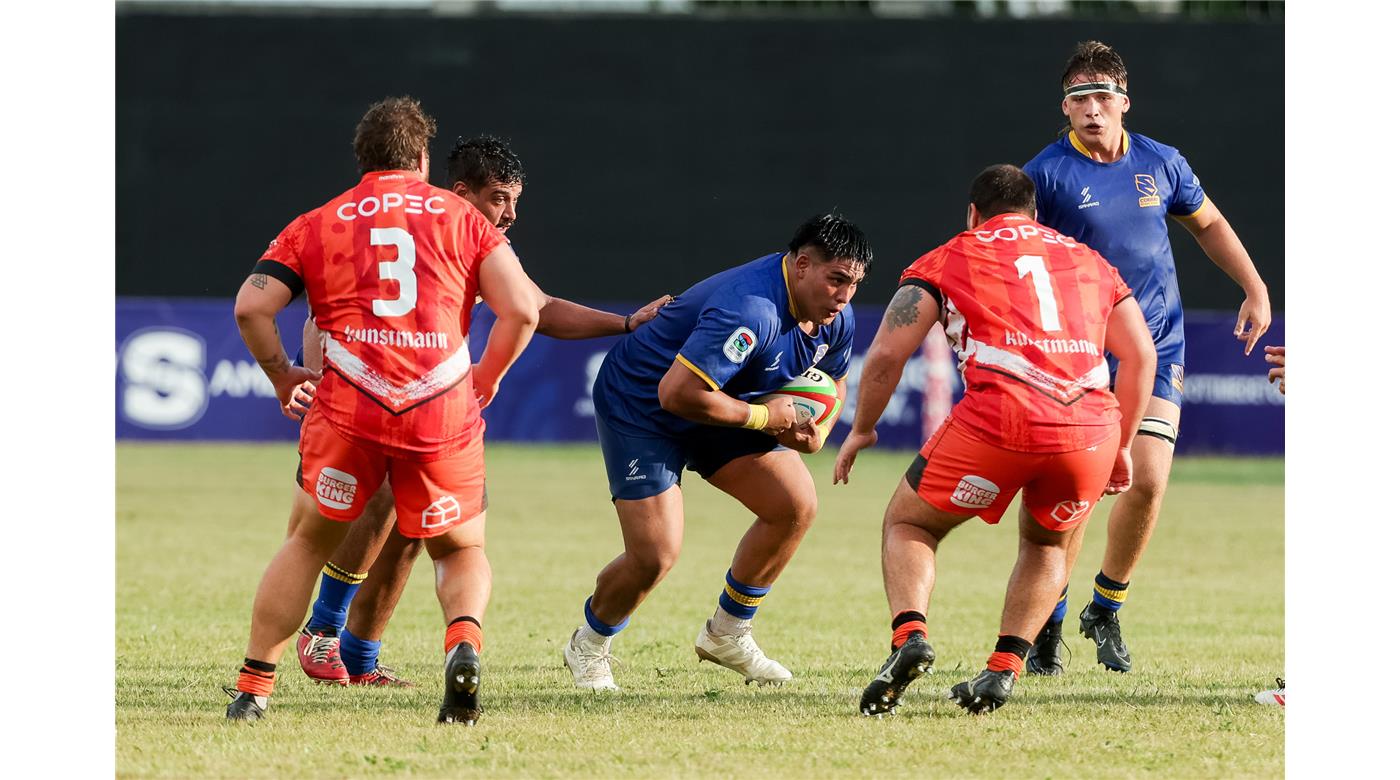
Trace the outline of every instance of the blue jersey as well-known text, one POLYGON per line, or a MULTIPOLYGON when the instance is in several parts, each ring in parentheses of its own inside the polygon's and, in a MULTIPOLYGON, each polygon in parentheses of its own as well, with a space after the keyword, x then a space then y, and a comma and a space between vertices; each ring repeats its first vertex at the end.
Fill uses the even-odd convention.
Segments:
POLYGON ((662 308, 656 318, 614 345, 601 366, 593 395, 601 421, 630 435, 680 436, 700 425, 661 409, 658 397, 659 381, 678 360, 713 388, 745 401, 773 392, 809 368, 817 368, 840 380, 848 371, 854 333, 854 311, 847 305, 830 324, 819 326, 812 336, 799 329, 789 294, 783 253, 779 251, 700 281, 662 308))
POLYGON ((1167 226, 1167 215, 1188 216, 1201 210, 1206 196, 1185 158, 1177 150, 1146 137, 1124 131, 1126 151, 1115 163, 1094 162, 1072 132, 1044 149, 1023 168, 1036 185, 1037 221, 1094 249, 1119 271, 1143 310, 1154 337, 1159 337, 1165 321, 1182 308, 1167 226))

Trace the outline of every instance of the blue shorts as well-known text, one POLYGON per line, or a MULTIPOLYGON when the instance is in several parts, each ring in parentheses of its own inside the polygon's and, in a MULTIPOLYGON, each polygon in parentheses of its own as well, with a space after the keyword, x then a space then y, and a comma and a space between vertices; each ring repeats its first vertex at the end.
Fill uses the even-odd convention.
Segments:
MULTIPOLYGON (((1152 395, 1170 402, 1179 407, 1183 406, 1185 357, 1184 312, 1180 307, 1168 307, 1157 322, 1152 321, 1157 317, 1149 317, 1148 321, 1157 354, 1157 366, 1152 395)), ((1109 354, 1107 360, 1110 371, 1115 381, 1119 361, 1109 354)))
POLYGON ((728 463, 740 457, 773 451, 781 448, 775 437, 757 431, 719 426, 699 425, 681 435, 645 431, 618 419, 598 401, 603 394, 595 392, 595 419, 613 500, 637 500, 655 496, 680 483, 684 467, 707 479, 728 463))

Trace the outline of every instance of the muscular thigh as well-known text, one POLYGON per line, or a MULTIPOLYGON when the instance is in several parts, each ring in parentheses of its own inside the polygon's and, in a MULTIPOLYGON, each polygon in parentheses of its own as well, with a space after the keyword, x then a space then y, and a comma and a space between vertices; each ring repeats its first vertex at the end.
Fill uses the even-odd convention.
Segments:
POLYGON ((482 438, 478 437, 462 450, 448 457, 428 462, 393 460, 389 462, 389 479, 393 492, 399 532, 407 538, 428 538, 443 535, 462 524, 468 524, 486 510, 484 447, 482 438))
POLYGON ((749 454, 731 460, 707 478, 710 483, 738 500, 759 518, 768 519, 788 518, 797 515, 810 517, 815 511, 817 500, 813 479, 798 453, 787 449, 778 449, 758 454, 749 454))

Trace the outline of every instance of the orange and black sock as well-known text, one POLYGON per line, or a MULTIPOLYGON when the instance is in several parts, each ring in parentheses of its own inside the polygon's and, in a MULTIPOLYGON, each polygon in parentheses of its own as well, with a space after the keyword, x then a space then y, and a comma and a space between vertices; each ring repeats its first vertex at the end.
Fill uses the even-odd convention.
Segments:
POLYGON ((1030 641, 1014 635, 1000 635, 996 644, 995 649, 987 661, 987 668, 992 671, 1004 671, 1011 670, 1018 679, 1023 669, 1025 660, 1033 645, 1030 641))
POLYGON ((469 616, 461 616, 451 621, 447 627, 445 641, 445 653, 451 654, 458 645, 464 642, 471 645, 478 654, 482 653, 483 645, 483 636, 481 624, 476 618, 469 616))
POLYGON ((895 651, 905 643, 911 635, 916 633, 927 638, 928 632, 925 615, 920 612, 910 610, 897 614, 891 624, 893 633, 891 643, 891 652, 895 651))
POLYGON ((274 688, 276 664, 245 658, 243 665, 240 669, 236 686, 238 691, 264 697, 270 696, 274 688))

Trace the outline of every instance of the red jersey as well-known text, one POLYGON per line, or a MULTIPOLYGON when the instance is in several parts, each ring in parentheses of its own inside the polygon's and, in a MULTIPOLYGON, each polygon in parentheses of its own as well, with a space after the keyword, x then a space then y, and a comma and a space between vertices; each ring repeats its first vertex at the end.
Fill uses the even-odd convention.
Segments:
MULTIPOLYGON (((443 458, 461 449, 481 432, 480 411, 469 374, 472 362, 467 340, 470 310, 478 292, 481 261, 505 239, 478 210, 452 192, 431 186, 414 171, 377 171, 366 174, 355 187, 296 219, 270 245, 258 268, 267 271, 269 262, 286 266, 304 286, 315 321, 322 334, 325 371, 315 402, 337 432, 356 443, 395 457, 422 461, 443 458)), ((282 279, 286 271, 274 266, 272 275, 282 279)))
POLYGON ((901 276, 901 284, 913 283, 933 292, 941 300, 942 320, 950 343, 957 353, 967 392, 951 413, 952 420, 968 427, 979 437, 1004 449, 1038 453, 1068 452, 1098 445, 1117 433, 1121 414, 1109 386, 1110 373, 1103 355, 1107 321, 1112 308, 1132 293, 1114 268, 1092 249, 1016 213, 997 216, 916 260, 901 276))

